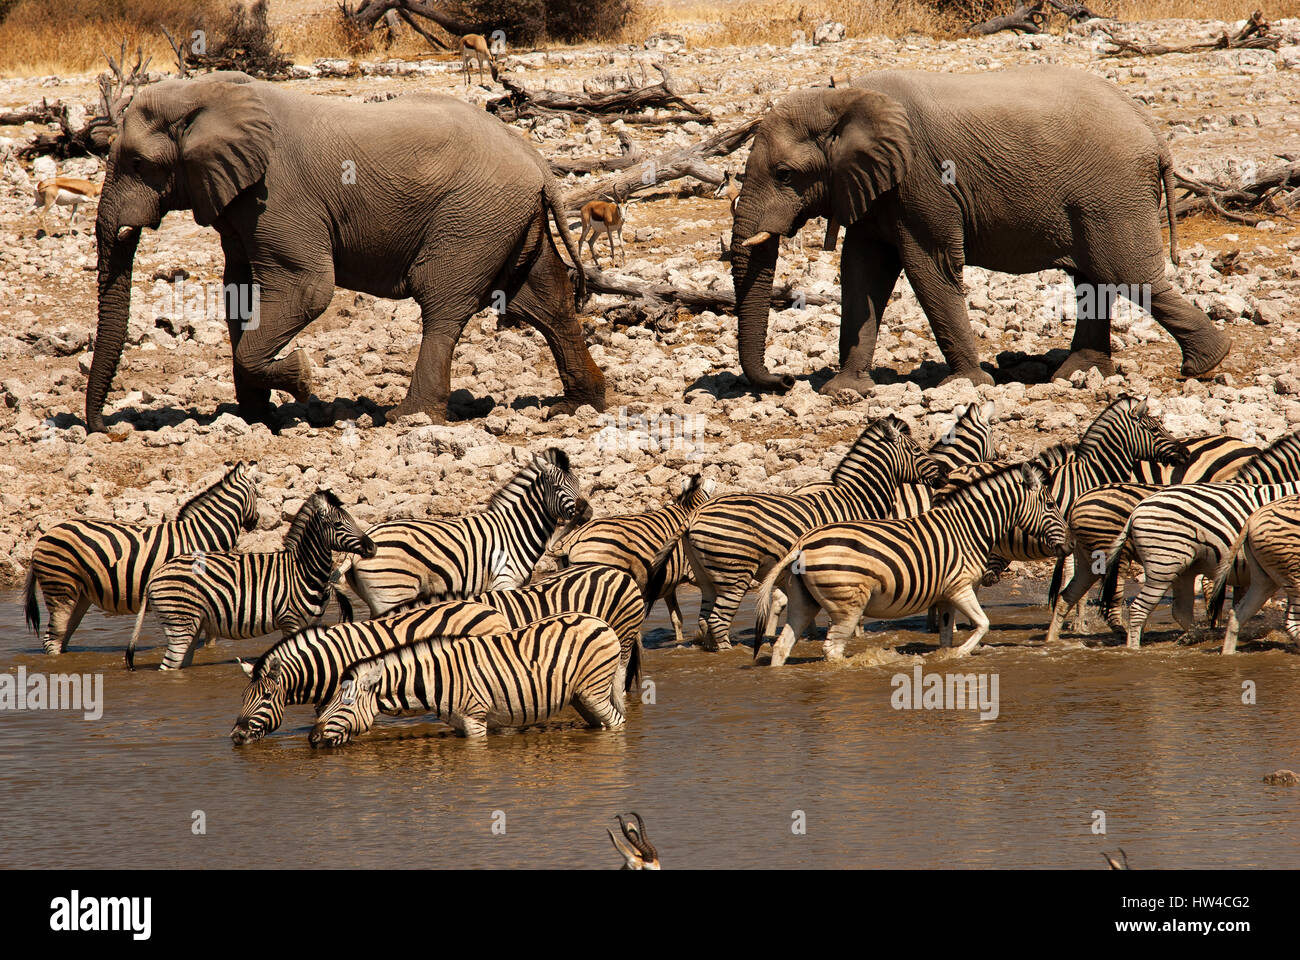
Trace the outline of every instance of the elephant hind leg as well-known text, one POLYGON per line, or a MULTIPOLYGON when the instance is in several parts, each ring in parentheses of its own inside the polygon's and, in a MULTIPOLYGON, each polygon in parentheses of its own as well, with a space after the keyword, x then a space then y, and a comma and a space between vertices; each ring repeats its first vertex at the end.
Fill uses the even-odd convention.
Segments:
POLYGON ((524 282, 505 308, 508 321, 522 319, 541 332, 553 355, 564 390, 564 399, 551 409, 556 413, 571 413, 586 403, 603 412, 606 406, 606 380, 587 350, 583 328, 573 310, 573 293, 566 268, 543 221, 540 221, 543 235, 524 282))
POLYGON ((1115 371, 1111 355, 1111 314, 1116 289, 1114 285, 1099 283, 1090 276, 1073 273, 1076 303, 1076 323, 1069 358, 1052 374, 1052 379, 1069 379, 1076 371, 1096 368, 1105 376, 1111 376, 1115 371))
POLYGON ((937 343, 949 367, 949 373, 945 380, 968 379, 975 385, 992 385, 994 379, 980 367, 978 351, 970 324, 962 279, 961 246, 960 238, 946 241, 939 251, 930 250, 905 234, 899 251, 903 269, 934 332, 937 343))

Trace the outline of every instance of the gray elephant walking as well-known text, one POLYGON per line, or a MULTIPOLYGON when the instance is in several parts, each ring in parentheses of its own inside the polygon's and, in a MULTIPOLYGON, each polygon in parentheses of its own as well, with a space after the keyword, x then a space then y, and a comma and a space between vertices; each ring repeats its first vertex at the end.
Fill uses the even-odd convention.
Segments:
MULTIPOLYGON (((1055 67, 1034 67, 970 75, 888 72, 869 74, 846 87, 795 92, 780 102, 758 127, 734 215, 732 251, 742 369, 752 385, 764 389, 788 390, 794 379, 769 372, 764 358, 771 289, 780 236, 790 236, 812 217, 828 217, 827 247, 832 248, 842 224, 846 229, 841 257, 842 303, 838 374, 822 388, 827 394, 848 388, 867 395, 880 320, 900 273, 905 273, 929 321, 953 378, 992 383, 980 363, 966 308, 962 269, 967 264, 1018 275, 1058 267, 1073 277, 1079 309, 1071 354, 1053 377, 1095 367, 1110 375, 1110 304, 1116 288, 1136 295, 1182 348, 1182 375, 1204 377, 1228 355, 1232 341, 1166 281, 1160 217, 1161 193, 1170 201, 1173 175, 1168 148, 1147 111, 1112 84, 1083 72, 1055 67)), ((1173 214, 1169 211, 1170 254, 1177 263, 1173 214)))
POLYGON ((423 337, 409 389, 395 415, 422 411, 445 420, 453 350, 470 316, 489 305, 503 311, 504 322, 526 321, 542 333, 554 356, 565 393, 558 410, 569 413, 583 403, 604 409, 606 383, 587 350, 574 309, 586 290, 579 270, 577 299, 548 227, 551 216, 574 265, 578 254, 561 216, 559 190, 541 155, 505 124, 460 100, 423 93, 372 105, 290 92, 237 73, 214 73, 198 79, 165 81, 139 91, 111 152, 97 220, 99 319, 86 397, 87 429, 103 430, 102 409, 125 343, 133 263, 141 227, 157 228, 167 211, 192 209, 197 223, 217 229, 225 258, 225 298, 240 416, 266 420, 272 388, 286 391, 302 402, 311 396, 311 364, 302 350, 277 358, 292 339, 326 309, 337 286, 389 298, 414 298, 421 308, 423 337))

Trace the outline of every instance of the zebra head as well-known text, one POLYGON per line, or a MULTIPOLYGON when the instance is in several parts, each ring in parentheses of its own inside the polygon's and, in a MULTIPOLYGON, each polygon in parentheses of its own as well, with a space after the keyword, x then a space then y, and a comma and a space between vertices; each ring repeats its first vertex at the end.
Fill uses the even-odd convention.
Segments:
POLYGON ((704 478, 698 474, 692 477, 682 479, 682 487, 680 495, 676 499, 676 503, 681 506, 689 512, 697 509, 710 499, 716 483, 713 478, 704 478))
POLYGON ((891 463, 896 481, 900 483, 919 483, 933 487, 941 485, 946 479, 948 468, 944 462, 932 456, 922 449, 912 437, 910 428, 906 422, 892 415, 888 415, 873 422, 864 433, 874 432, 883 449, 884 455, 891 463))
POLYGON ((311 510, 309 523, 316 525, 323 535, 322 540, 330 551, 354 553, 368 560, 375 555, 377 548, 372 539, 366 534, 332 491, 322 488, 315 493, 300 512, 311 510))
POLYGON ((265 657, 255 668, 241 661, 240 665, 250 677, 251 681, 244 694, 240 712, 230 733, 231 738, 235 745, 242 745, 259 739, 278 728, 282 720, 286 694, 282 678, 282 664, 277 657, 265 657))
POLYGON ((1150 460, 1157 463, 1178 466, 1186 463, 1191 456, 1185 444, 1169 435, 1160 422, 1148 413, 1148 400, 1129 397, 1123 397, 1108 406, 1087 429, 1075 449, 1076 457, 1118 458, 1123 469, 1119 473, 1127 475, 1136 460, 1150 460))
POLYGON ((1040 544, 1044 550, 1062 555, 1073 549, 1073 539, 1063 516, 1050 490, 1049 479, 1041 467, 1031 461, 1020 465, 1019 485, 1021 496, 1016 498, 1016 508, 1012 526, 1040 544))
POLYGON ((384 664, 382 658, 351 667, 343 676, 338 689, 321 710, 309 736, 311 747, 340 746, 348 742, 352 737, 368 730, 373 723, 378 709, 378 688, 384 674, 384 664))
POLYGON ((580 491, 578 481, 571 469, 568 455, 560 448, 550 447, 534 459, 541 485, 542 503, 548 515, 561 523, 583 523, 592 518, 592 507, 580 491))

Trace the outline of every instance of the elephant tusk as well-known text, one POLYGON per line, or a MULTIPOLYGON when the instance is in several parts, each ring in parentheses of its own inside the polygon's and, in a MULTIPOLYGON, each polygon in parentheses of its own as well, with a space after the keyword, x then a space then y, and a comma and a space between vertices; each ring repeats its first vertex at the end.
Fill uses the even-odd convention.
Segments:
POLYGON ((768 231, 762 231, 741 242, 740 246, 749 247, 756 246, 766 242, 773 236, 768 231))

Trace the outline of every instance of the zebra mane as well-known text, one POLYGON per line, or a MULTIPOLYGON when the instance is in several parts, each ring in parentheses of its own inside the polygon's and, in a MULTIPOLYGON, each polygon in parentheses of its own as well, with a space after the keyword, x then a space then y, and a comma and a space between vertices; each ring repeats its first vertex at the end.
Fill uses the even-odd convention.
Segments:
POLYGON ((205 500, 215 494, 230 487, 234 477, 245 465, 242 461, 237 463, 222 477, 205 490, 191 498, 183 504, 177 514, 176 521, 180 522, 190 518, 200 507, 205 500))
POLYGON ((1134 406, 1143 402, 1139 399, 1129 396, 1123 396, 1108 405, 1087 428, 1074 447, 1074 457, 1080 459, 1086 458, 1097 449, 1103 438, 1109 431, 1113 423, 1122 416, 1129 415, 1134 406))
POLYGON ((284 549, 293 549, 298 545, 312 518, 319 513, 319 498, 324 499, 327 504, 336 509, 342 509, 342 504, 338 497, 330 490, 321 488, 309 497, 298 511, 283 539, 282 544, 284 549))
POLYGON ((1029 459, 1049 471, 1055 469, 1075 457, 1076 453, 1074 444, 1066 442, 1049 445, 1029 459))
POLYGON ((566 474, 570 472, 570 461, 566 452, 557 447, 550 447, 538 455, 532 455, 530 461, 524 465, 516 475, 490 497, 486 508, 487 512, 506 508, 518 502, 541 474, 544 466, 549 463, 566 474))
POLYGON ((890 429, 910 437, 911 431, 908 423, 890 414, 870 422, 832 472, 830 479, 832 483, 839 481, 852 463, 860 458, 865 450, 874 443, 888 438, 890 429))
POLYGON ((957 504, 980 491, 985 487, 1004 483, 1006 478, 1013 476, 1018 483, 1024 466, 1030 466, 1038 475, 1041 483, 1047 483, 1042 467, 1032 461, 1005 464, 990 472, 973 474, 958 478, 933 497, 932 508, 957 504))
POLYGON ((1260 452, 1249 459, 1231 479, 1239 483, 1266 483, 1283 482, 1300 478, 1297 467, 1300 462, 1300 431, 1284 435, 1276 440, 1260 452))

